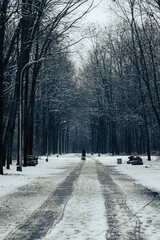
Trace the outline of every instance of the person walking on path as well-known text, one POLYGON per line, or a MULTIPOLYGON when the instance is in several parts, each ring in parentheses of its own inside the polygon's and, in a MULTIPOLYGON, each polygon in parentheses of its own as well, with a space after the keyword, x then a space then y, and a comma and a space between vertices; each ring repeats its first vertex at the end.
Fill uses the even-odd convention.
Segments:
POLYGON ((86 151, 84 147, 82 150, 82 160, 86 160, 86 151))

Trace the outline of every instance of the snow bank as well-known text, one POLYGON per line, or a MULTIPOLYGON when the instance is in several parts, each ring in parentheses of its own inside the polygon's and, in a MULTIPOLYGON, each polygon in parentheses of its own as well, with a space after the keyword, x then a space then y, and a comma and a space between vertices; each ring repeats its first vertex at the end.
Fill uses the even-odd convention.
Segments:
POLYGON ((105 154, 100 157, 99 157, 95 155, 94 158, 106 165, 112 165, 116 167, 116 171, 117 170, 125 174, 126 174, 136 180, 137 183, 141 184, 145 187, 152 189, 156 191, 160 191, 160 160, 158 157, 154 156, 152 157, 152 161, 148 161, 146 156, 142 157, 144 165, 135 165, 127 164, 128 158, 128 156, 113 156, 105 155, 105 154), (117 164, 117 159, 120 158, 122 159, 122 164, 117 164))
POLYGON ((55 154, 50 157, 48 162, 46 162, 46 156, 42 157, 40 157, 38 161, 38 165, 37 165, 33 167, 22 167, 22 172, 18 172, 17 169, 16 162, 13 162, 13 165, 10 165, 10 169, 8 171, 4 166, 4 174, 0 176, 0 196, 5 196, 3 195, 9 194, 15 191, 18 187, 34 182, 35 179, 39 177, 45 177, 50 175, 51 174, 55 174, 62 173, 65 171, 66 167, 72 164, 73 163, 79 162, 80 158, 79 156, 71 154, 66 154, 68 155, 60 156, 58 159, 55 154))

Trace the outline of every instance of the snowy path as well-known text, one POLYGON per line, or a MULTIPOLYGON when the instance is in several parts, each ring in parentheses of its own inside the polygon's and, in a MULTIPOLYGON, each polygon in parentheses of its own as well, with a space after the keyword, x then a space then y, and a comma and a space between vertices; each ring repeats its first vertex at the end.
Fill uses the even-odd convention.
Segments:
POLYGON ((127 197, 119 187, 113 180, 110 175, 109 169, 108 169, 98 162, 96 162, 99 180, 102 186, 102 189, 105 200, 106 212, 109 229, 108 228, 106 239, 110 240, 127 239, 131 240, 134 239, 138 240, 141 239, 140 233, 141 223, 138 217, 135 216, 129 208, 127 204, 127 197))
POLYGON ((159 232, 160 224, 160 194, 150 189, 149 189, 138 183, 131 177, 116 170, 114 166, 103 166, 105 173, 110 175, 113 179, 114 183, 111 188, 107 181, 107 187, 110 188, 110 195, 111 197, 114 189, 116 190, 116 195, 114 192, 114 201, 120 206, 117 210, 118 225, 120 230, 121 235, 125 237, 121 239, 132 240, 130 239, 151 240, 159 240, 160 238, 159 232), (128 230, 133 229, 131 226, 135 227, 135 232, 128 230), (127 214, 128 211, 128 218, 126 214, 122 214, 125 209, 127 214), (129 217, 130 214, 130 219, 129 217))
POLYGON ((73 190, 74 183, 77 179, 79 176, 81 172, 82 164, 79 164, 78 166, 74 168, 71 172, 66 178, 41 206, 41 207, 36 210, 24 223, 20 224, 20 225, 17 230, 10 233, 5 239, 6 240, 29 240, 36 239, 38 240, 42 238, 53 225, 54 224, 62 217, 65 205, 67 204, 69 197, 70 197, 73 190))
MULTIPOLYGON (((38 171, 42 170, 41 174, 30 182, 18 188, 9 194, 0 197, 0 240, 68 240, 141 240, 159 240, 160 214, 160 196, 158 192, 153 191, 138 183, 131 177, 121 172, 117 165, 107 165, 107 161, 97 157, 89 155, 86 161, 81 161, 79 155, 69 155, 64 157, 64 160, 54 159, 48 163, 41 161, 39 168, 28 168, 29 171, 38 171), (46 172, 43 177, 44 170, 46 172)), ((21 175, 14 175, 17 179, 21 179, 21 175)), ((123 165, 121 168, 127 166, 123 165)))
POLYGON ((101 187, 97 177, 96 167, 94 162, 88 159, 84 164, 82 171, 71 198, 66 207, 63 218, 48 235, 44 240, 54 240, 52 239, 61 240, 68 240, 66 239, 75 240, 73 239, 80 240, 105 240, 106 230, 107 229, 106 222, 105 209, 103 196, 101 191, 101 187))

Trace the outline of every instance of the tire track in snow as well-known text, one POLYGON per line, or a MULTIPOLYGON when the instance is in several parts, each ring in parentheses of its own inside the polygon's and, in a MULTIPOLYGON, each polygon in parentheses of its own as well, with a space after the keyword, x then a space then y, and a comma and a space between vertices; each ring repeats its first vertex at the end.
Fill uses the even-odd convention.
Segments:
POLYGON ((85 163, 80 176, 76 183, 75 188, 72 194, 72 196, 68 202, 64 212, 64 216, 55 227, 56 228, 52 229, 44 239, 45 240, 54 240, 52 239, 61 240, 68 240, 66 239, 73 240, 105 240, 106 230, 107 228, 105 210, 105 204, 103 196, 101 191, 101 187, 97 177, 97 173, 96 169, 95 162, 88 159, 82 163, 85 163))
POLYGON ((101 163, 97 161, 96 162, 97 170, 99 181, 100 181, 105 201, 106 212, 109 229, 107 232, 106 239, 111 240, 140 240, 144 239, 140 236, 141 223, 139 219, 131 212, 126 203, 127 198, 123 192, 115 182, 114 182, 109 173, 109 168, 101 163))
POLYGON ((65 179, 48 198, 39 209, 38 209, 22 224, 21 224, 17 230, 11 232, 4 240, 38 240, 45 236, 49 229, 61 219, 65 206, 70 198, 72 194, 74 187, 74 185, 79 177, 80 176, 83 165, 82 161, 78 166, 75 167, 65 179))

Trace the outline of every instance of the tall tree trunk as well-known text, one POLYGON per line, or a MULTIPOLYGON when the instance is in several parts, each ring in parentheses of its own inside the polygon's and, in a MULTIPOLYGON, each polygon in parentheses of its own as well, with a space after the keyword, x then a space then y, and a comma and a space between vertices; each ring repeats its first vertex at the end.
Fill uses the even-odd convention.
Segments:
MULTIPOLYGON (((151 94, 150 85, 149 87, 148 70, 146 64, 145 55, 142 48, 141 42, 135 21, 134 14, 134 10, 132 7, 132 26, 131 24, 132 42, 133 46, 135 61, 135 66, 137 70, 138 75, 139 87, 141 97, 142 105, 143 116, 145 127, 146 134, 147 140, 147 154, 149 162, 151 160, 150 147, 150 140, 149 135, 148 124, 146 115, 145 104, 145 100, 143 94, 141 82, 141 77, 140 79, 141 73, 141 67, 143 70, 143 75, 142 73, 143 78, 142 79, 145 83, 148 91, 151 104, 159 125, 160 127, 160 118, 156 108, 154 104, 153 98, 151 94), (138 63, 138 59, 137 52, 135 42, 135 36, 136 34, 137 38, 141 55, 140 59, 141 63, 141 65, 140 67, 138 63), (144 73, 146 70, 146 81, 145 78, 144 73), (135 29, 135 33, 134 31, 135 29), (142 60, 143 58, 143 62, 142 60), (147 81, 147 85, 146 83, 147 81)), ((152 57, 152 61, 154 64, 153 58, 153 54, 152 57)), ((160 2, 160 0, 159 2, 158 5, 160 2)), ((151 48, 150 49, 151 51, 151 48)))
POLYGON ((24 166, 28 165, 27 164, 28 146, 28 141, 29 143, 28 134, 28 123, 29 119, 28 106, 28 91, 29 75, 28 77, 29 73, 29 69, 28 68, 26 72, 25 85, 25 92, 24 96, 25 94, 24 99, 25 97, 24 104, 24 166))
POLYGON ((112 122, 112 155, 117 154, 119 155, 119 149, 117 140, 116 127, 116 123, 114 122, 112 122))
MULTIPOLYGON (((1 43, 1 39, 0 42, 0 174, 3 174, 3 67, 2 58, 1 43)), ((1 32, 0 34, 0 40, 1 38, 1 32)))
POLYGON ((29 136, 28 134, 29 144, 29 154, 32 155, 33 149, 33 142, 34 126, 34 117, 35 101, 35 91, 36 83, 38 72, 39 66, 40 68, 40 63, 35 63, 33 73, 32 87, 30 96, 29 107, 29 119, 28 130, 29 136))
POLYGON ((3 154, 3 91, 4 73, 4 62, 3 64, 4 56, 4 45, 5 29, 6 17, 7 9, 9 1, 10 0, 3 0, 5 1, 1 1, 0 6, 0 174, 3 174, 3 161, 4 163, 3 154))
POLYGON ((7 156, 7 153, 9 153, 8 147, 9 148, 13 142, 13 137, 15 125, 16 116, 17 112, 17 102, 16 100, 18 96, 19 84, 18 80, 18 76, 17 75, 17 80, 16 80, 14 96, 15 101, 13 101, 9 117, 8 123, 6 129, 5 135, 4 137, 4 141, 5 151, 4 156, 7 156))
POLYGON ((3 174, 3 67, 2 52, 2 48, 1 46, 3 46, 1 42, 1 34, 0 32, 0 174, 3 174))

